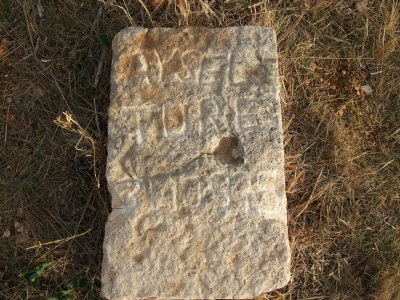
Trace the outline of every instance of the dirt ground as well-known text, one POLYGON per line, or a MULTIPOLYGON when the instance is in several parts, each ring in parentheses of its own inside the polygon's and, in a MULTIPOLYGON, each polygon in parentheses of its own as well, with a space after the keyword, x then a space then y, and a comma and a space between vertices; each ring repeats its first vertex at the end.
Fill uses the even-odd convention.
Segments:
POLYGON ((370 0, 191 0, 0 0, 0 299, 100 299, 100 279, 103 230, 111 206, 104 175, 105 171, 107 130, 107 109, 109 102, 109 69, 111 61, 110 39, 120 30, 128 26, 156 27, 205 26, 219 27, 250 24, 271 27, 277 30, 284 127, 289 229, 292 254, 291 281, 285 288, 260 296, 261 299, 400 299, 400 4, 393 0, 374 1, 370 0))

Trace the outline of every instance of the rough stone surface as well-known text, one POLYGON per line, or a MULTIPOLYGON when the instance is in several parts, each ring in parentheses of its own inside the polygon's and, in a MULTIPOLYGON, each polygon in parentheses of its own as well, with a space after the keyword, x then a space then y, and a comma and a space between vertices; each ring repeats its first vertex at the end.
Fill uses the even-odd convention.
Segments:
POLYGON ((219 29, 192 28, 176 29, 147 29, 132 27, 121 31, 113 40, 113 59, 111 79, 111 103, 109 111, 107 180, 112 199, 113 210, 108 219, 106 227, 102 276, 102 290, 105 297, 112 299, 130 299, 150 297, 165 298, 251 298, 263 292, 282 287, 288 282, 290 257, 287 233, 287 218, 284 180, 282 131, 277 70, 276 36, 274 31, 261 27, 235 27, 219 29))

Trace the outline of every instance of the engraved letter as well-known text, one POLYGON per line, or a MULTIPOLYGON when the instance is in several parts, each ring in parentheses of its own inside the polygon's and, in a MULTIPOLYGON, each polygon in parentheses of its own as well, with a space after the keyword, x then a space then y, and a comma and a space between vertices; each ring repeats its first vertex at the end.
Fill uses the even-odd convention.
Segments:
POLYGON ((245 104, 246 100, 242 98, 237 98, 234 100, 235 120, 235 124, 237 132, 256 132, 260 130, 258 122, 259 118, 255 112, 260 109, 260 105, 256 99, 250 103, 246 103, 245 104), (248 106, 247 111, 243 106, 248 106))
POLYGON ((188 117, 189 119, 188 110, 188 106, 184 104, 185 105, 178 105, 180 104, 175 105, 167 112, 167 104, 163 104, 162 109, 163 128, 164 136, 167 138, 172 138, 181 136, 185 134, 187 130, 188 126, 188 117))

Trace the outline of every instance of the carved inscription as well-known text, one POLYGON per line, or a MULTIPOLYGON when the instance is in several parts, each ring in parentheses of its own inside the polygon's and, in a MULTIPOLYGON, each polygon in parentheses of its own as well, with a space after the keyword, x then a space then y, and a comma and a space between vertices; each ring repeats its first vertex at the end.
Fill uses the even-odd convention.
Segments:
POLYGON ((158 177, 124 181, 117 183, 117 187, 118 193, 122 193, 129 201, 131 207, 140 208, 144 202, 150 201, 152 210, 167 209, 174 211, 185 208, 194 213, 202 206, 212 204, 217 209, 221 211, 231 208, 233 204, 232 197, 237 201, 246 203, 246 214, 252 214, 254 209, 260 214, 274 211, 277 206, 277 196, 275 182, 277 173, 276 169, 268 171, 261 171, 252 176, 243 171, 235 172, 217 172, 204 176, 194 176, 158 177))
POLYGON ((167 102, 160 105, 154 104, 144 105, 140 107, 132 107, 126 108, 131 123, 137 144, 142 146, 146 144, 154 145, 163 139, 174 140, 178 140, 187 136, 188 132, 194 132, 199 136, 203 136, 207 134, 222 134, 229 131, 245 134, 261 131, 263 126, 260 126, 260 120, 256 117, 258 112, 267 110, 261 104, 259 99, 248 100, 241 98, 237 98, 230 100, 216 96, 209 96, 195 101, 184 100, 176 104, 167 102))
POLYGON ((104 249, 102 288, 105 297, 109 299, 139 299, 151 297, 171 299, 249 299, 269 290, 281 287, 289 280, 289 248, 286 223, 286 204, 283 167, 283 144, 277 75, 276 37, 274 31, 259 27, 148 29, 133 27, 120 32, 114 39, 111 84, 111 102, 109 111, 107 181, 112 200, 112 212, 107 221, 104 249))
POLYGON ((153 48, 131 54, 131 53, 126 54, 130 62, 128 66, 138 77, 141 88, 151 85, 156 85, 164 82, 195 83, 205 85, 217 84, 228 85, 243 85, 250 82, 252 78, 251 74, 258 71, 261 56, 254 56, 255 66, 249 67, 247 61, 244 68, 243 58, 238 58, 235 52, 221 53, 217 54, 208 48, 204 52, 192 49, 186 50, 174 48, 170 49, 164 48, 161 53, 158 49, 153 48), (243 76, 244 73, 250 76, 243 76))

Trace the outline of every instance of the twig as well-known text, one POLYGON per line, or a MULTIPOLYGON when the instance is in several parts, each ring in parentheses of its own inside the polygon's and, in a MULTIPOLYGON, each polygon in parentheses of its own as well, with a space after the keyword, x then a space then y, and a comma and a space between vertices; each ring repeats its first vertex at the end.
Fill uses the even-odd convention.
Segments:
MULTIPOLYGON (((142 6, 149 17, 150 21, 152 25, 154 24, 152 18, 152 17, 149 11, 146 6, 143 2, 142 0, 138 0, 138 1, 142 6)), ((124 3, 126 7, 125 0, 124 2, 124 3)))
POLYGON ((86 231, 82 233, 68 237, 64 239, 61 239, 48 242, 44 243, 38 242, 38 244, 27 248, 25 248, 25 250, 29 250, 33 249, 40 248, 43 246, 45 246, 58 243, 63 243, 71 240, 84 235, 88 233, 93 229, 91 228, 86 231))
POLYGON ((103 10, 103 6, 100 4, 98 11, 96 15, 95 19, 92 24, 92 29, 94 30, 97 25, 98 22, 102 14, 103 10))
POLYGON ((61 117, 57 117, 57 119, 53 122, 59 126, 64 129, 66 129, 72 132, 76 133, 80 135, 80 137, 75 147, 76 150, 81 151, 85 151, 83 150, 78 148, 78 146, 82 139, 84 139, 88 140, 91 144, 91 145, 93 152, 93 170, 95 179, 97 184, 98 185, 96 185, 99 189, 100 185, 99 177, 96 171, 96 167, 97 163, 96 158, 97 158, 96 153, 96 142, 94 138, 92 137, 88 131, 87 127, 85 128, 84 128, 74 119, 72 114, 68 112, 64 112, 65 119, 64 121, 61 117), (73 126, 74 124, 76 127, 75 129, 73 126))
POLYGON ((324 170, 324 168, 322 168, 317 179, 315 183, 312 191, 310 196, 307 201, 303 206, 303 207, 300 211, 300 212, 296 214, 295 219, 297 219, 307 208, 311 201, 314 196, 315 191, 324 170))
POLYGON ((7 143, 8 129, 9 112, 10 108, 10 104, 8 104, 6 117, 5 128, 4 140, 5 144, 7 143))
POLYGON ((100 124, 98 116, 97 106, 96 102, 96 98, 94 98, 94 110, 95 118, 97 129, 97 137, 99 138, 101 135, 100 124))
POLYGON ((98 66, 96 73, 95 79, 93 85, 94 88, 98 88, 97 87, 99 80, 103 67, 107 52, 107 48, 103 47, 102 50, 101 55, 98 66))
POLYGON ((105 1, 99 1, 103 4, 100 4, 100 5, 95 18, 92 24, 92 29, 95 30, 95 28, 97 25, 104 10, 104 6, 109 6, 112 0, 107 0, 105 1))

